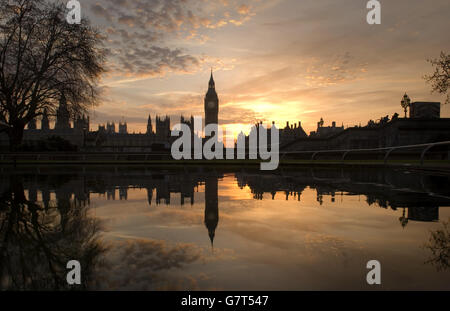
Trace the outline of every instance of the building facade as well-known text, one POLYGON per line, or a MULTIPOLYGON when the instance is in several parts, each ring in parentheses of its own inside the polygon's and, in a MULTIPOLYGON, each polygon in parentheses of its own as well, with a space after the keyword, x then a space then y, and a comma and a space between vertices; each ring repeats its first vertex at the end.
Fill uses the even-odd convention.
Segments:
MULTIPOLYGON (((304 131, 300 122, 293 124, 287 123, 285 127, 279 130, 280 136, 280 150, 292 150, 303 151, 378 148, 436 142, 450 140, 450 118, 440 118, 440 103, 434 102, 413 102, 410 106, 410 118, 398 118, 398 114, 394 115, 390 121, 388 115, 377 122, 371 120, 365 127, 357 126, 345 129, 344 126, 336 126, 336 122, 332 122, 331 126, 324 126, 323 118, 318 122, 316 131, 311 132, 309 136, 304 131)), ((178 138, 171 136, 171 120, 169 116, 148 116, 146 133, 128 133, 128 123, 124 121, 119 122, 117 128, 115 122, 109 122, 99 125, 96 131, 90 131, 90 118, 84 114, 72 117, 65 98, 61 97, 53 129, 51 126, 48 111, 44 111, 39 125, 37 120, 33 120, 28 124, 24 134, 23 141, 25 145, 41 146, 45 141, 56 137, 64 140, 76 147, 78 151, 101 152, 136 152, 169 151, 172 143, 178 138)), ((212 71, 204 99, 205 126, 219 123, 219 98, 216 91, 214 78, 212 71)), ((194 123, 194 118, 181 116, 178 123, 185 124, 190 128, 192 136, 192 147, 195 138, 194 123)), ((0 149, 9 150, 9 139, 5 133, 0 133, 0 149)), ((249 137, 241 133, 237 141, 244 139, 246 148, 249 146, 249 137)), ((252 128, 259 140, 258 128, 263 125, 261 121, 252 128)), ((268 127, 268 139, 272 128, 268 127)), ((268 141, 269 147, 272 142, 268 141)))
POLYGON ((440 118, 440 103, 430 102, 418 102, 412 104, 410 109, 410 118, 398 118, 397 113, 390 119, 387 117, 381 118, 378 123, 369 120, 368 125, 363 127, 359 126, 351 127, 331 135, 321 136, 314 135, 306 138, 302 138, 291 141, 281 146, 280 150, 291 151, 337 150, 358 149, 369 149, 412 145, 446 141, 450 141, 450 118, 440 118))

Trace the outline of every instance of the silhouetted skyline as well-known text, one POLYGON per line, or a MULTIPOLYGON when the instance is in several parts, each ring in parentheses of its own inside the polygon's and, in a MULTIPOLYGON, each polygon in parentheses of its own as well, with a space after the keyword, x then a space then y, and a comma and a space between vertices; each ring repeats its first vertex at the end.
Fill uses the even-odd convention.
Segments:
MULTIPOLYGON (((345 1, 341 3, 332 0, 310 1, 282 0, 201 2, 155 1, 132 0, 124 2, 103 0, 95 1, 83 1, 84 13, 108 35, 109 59, 112 71, 104 77, 103 85, 106 91, 103 104, 90 114, 93 126, 126 118, 130 132, 145 132, 146 116, 150 114, 169 115, 172 119, 184 115, 203 115, 204 82, 208 77, 213 66, 221 102, 220 124, 232 126, 237 134, 240 130, 246 131, 258 121, 276 121, 279 126, 290 120, 292 124, 301 120, 307 133, 314 130, 316 122, 323 116, 328 123, 334 120, 349 126, 367 122, 377 116, 392 115, 401 111, 399 104, 400 97, 406 90, 414 101, 443 101, 443 97, 430 92, 430 86, 421 78, 433 70, 427 59, 438 57, 440 52, 450 48, 447 32, 450 8, 447 0, 440 0, 430 3, 417 0, 388 1, 382 4, 382 25, 367 25, 366 20, 366 2, 345 1)), ((449 117, 450 107, 445 106, 441 114, 449 117)))

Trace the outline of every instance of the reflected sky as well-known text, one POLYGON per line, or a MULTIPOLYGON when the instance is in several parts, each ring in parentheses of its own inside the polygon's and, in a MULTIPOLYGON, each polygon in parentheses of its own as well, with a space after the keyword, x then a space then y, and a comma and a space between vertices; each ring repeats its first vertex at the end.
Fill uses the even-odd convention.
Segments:
MULTIPOLYGON (((27 199, 51 205, 65 198, 77 202, 84 201, 90 207, 86 216, 101 222, 101 239, 106 251, 102 256, 103 265, 98 265, 90 289, 153 290, 263 290, 426 289, 450 289, 448 269, 440 269, 425 263, 431 254, 424 246, 429 239, 431 230, 439 230, 450 217, 450 196, 446 187, 449 177, 401 171, 339 170, 300 170, 267 174, 249 170, 231 172, 214 170, 164 171, 149 169, 126 171, 115 168, 101 173, 88 171, 63 177, 54 172, 43 175, 32 173, 22 176, 27 199), (380 261, 382 270, 382 285, 376 289, 366 284, 366 263, 373 259, 380 261)), ((8 183, 3 176, 2 185, 8 183)))

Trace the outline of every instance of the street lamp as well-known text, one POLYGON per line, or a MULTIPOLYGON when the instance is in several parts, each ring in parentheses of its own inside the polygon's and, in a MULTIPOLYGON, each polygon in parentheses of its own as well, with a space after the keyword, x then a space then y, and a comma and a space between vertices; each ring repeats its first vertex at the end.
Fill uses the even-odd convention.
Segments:
POLYGON ((405 118, 407 118, 407 110, 409 106, 410 108, 411 101, 408 95, 405 92, 405 96, 404 94, 402 101, 401 99, 401 105, 404 110, 405 114, 405 118))

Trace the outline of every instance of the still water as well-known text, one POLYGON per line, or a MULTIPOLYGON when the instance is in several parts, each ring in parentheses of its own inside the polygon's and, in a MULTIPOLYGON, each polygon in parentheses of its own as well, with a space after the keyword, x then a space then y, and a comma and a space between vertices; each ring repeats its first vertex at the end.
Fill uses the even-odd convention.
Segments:
POLYGON ((170 169, 139 167, 51 167, 25 168, 1 167, 0 183, 0 289, 73 289, 66 282, 66 262, 77 259, 82 265, 82 284, 74 289, 104 290, 363 290, 385 289, 406 290, 450 289, 449 249, 450 189, 450 176, 441 174, 389 169, 325 169, 321 168, 285 169, 272 173, 263 173, 250 168, 232 169, 187 167, 170 169), (381 263, 381 285, 367 285, 367 262, 374 259, 381 263))

